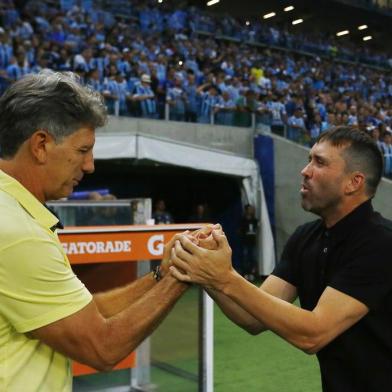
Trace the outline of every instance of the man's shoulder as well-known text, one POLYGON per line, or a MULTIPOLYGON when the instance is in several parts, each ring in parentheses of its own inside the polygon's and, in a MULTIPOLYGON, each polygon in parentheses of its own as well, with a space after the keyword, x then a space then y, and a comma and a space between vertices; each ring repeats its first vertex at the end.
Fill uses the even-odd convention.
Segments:
POLYGON ((23 215, 24 211, 25 211, 14 197, 5 192, 0 190, 0 216, 2 217, 1 222, 2 225, 6 220, 11 219, 12 219, 17 215, 23 215))
POLYGON ((1 218, 0 223, 0 249, 4 245, 19 241, 28 238, 36 238, 40 236, 37 230, 39 226, 35 220, 29 214, 16 200, 4 192, 0 192, 0 214, 1 218))
POLYGON ((392 238, 392 220, 386 218, 379 213, 375 212, 372 220, 371 221, 374 227, 374 229, 380 233, 383 233, 384 235, 392 238))
POLYGON ((296 227, 296 228, 289 238, 287 242, 287 246, 292 247, 296 247, 306 243, 313 235, 322 229, 323 226, 321 218, 313 221, 308 222, 296 227))
POLYGON ((293 235, 295 234, 299 235, 303 235, 308 233, 312 233, 317 230, 319 230, 322 226, 323 224, 321 219, 315 219, 317 220, 310 221, 298 226, 297 227, 295 230, 293 235))

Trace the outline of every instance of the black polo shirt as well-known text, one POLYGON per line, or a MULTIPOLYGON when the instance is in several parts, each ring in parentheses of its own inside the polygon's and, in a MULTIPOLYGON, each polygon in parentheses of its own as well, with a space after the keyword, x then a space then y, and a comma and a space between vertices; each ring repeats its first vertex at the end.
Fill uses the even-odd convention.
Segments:
POLYGON ((354 298, 365 304, 370 310, 367 315, 325 347, 317 354, 320 364, 323 392, 392 392, 392 222, 383 218, 379 213, 374 212, 370 201, 366 201, 328 230, 320 219, 299 227, 287 242, 280 261, 272 274, 296 286, 302 308, 313 310, 325 288, 329 286, 354 298))

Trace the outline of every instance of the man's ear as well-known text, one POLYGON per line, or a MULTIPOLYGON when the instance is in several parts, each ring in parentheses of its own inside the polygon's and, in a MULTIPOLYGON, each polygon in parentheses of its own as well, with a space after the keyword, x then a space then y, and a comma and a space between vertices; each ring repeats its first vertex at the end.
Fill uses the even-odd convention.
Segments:
POLYGON ((33 133, 29 140, 29 146, 32 156, 36 159, 38 163, 43 164, 47 162, 47 158, 48 152, 54 143, 54 139, 47 131, 43 130, 38 130, 33 133))
POLYGON ((349 181, 347 185, 346 186, 346 194, 352 194, 364 188, 365 186, 365 177, 363 173, 357 171, 352 173, 349 181))

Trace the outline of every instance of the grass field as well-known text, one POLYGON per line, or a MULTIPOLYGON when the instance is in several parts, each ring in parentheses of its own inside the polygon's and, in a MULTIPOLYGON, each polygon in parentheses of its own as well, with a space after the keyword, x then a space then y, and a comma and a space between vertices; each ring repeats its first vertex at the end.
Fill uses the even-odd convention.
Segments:
MULTIPOLYGON (((309 356, 296 349, 272 333, 268 332, 255 336, 251 336, 228 320, 215 304, 214 311, 214 384, 216 392, 258 391, 269 392, 316 392, 321 390, 318 364, 315 356, 309 356)), ((192 289, 176 306, 175 311, 170 314, 163 324, 154 335, 152 341, 153 359, 164 362, 181 369, 187 373, 197 375, 197 339, 195 333, 198 324, 197 309, 197 299, 198 293, 196 289, 192 289)), ((159 386, 158 391, 163 392, 187 392, 198 391, 194 381, 166 373, 159 369, 153 367, 152 376, 153 382, 159 386)))
POLYGON ((223 315, 219 308, 215 306, 215 314, 214 345, 215 353, 214 380, 215 392, 247 391, 278 392, 315 392, 321 390, 318 364, 315 356, 308 356, 290 345, 272 333, 268 332, 255 336, 251 336, 234 325, 223 315))

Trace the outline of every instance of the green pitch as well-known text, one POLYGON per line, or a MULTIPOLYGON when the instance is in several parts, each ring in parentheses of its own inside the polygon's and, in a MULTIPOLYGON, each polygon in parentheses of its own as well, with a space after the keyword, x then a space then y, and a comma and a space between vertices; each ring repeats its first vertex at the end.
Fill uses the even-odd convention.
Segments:
MULTIPOLYGON (((214 384, 215 392, 261 391, 266 392, 314 392, 321 391, 319 371, 316 357, 307 355, 287 343, 272 333, 268 332, 255 336, 251 336, 228 320, 215 304, 214 313, 214 384)), ((197 375, 198 367, 197 352, 198 348, 196 332, 198 327, 197 306, 198 291, 193 287, 178 303, 173 311, 153 335, 152 340, 152 359, 156 361, 158 366, 153 366, 151 374, 153 383, 157 384, 157 392, 197 392, 197 375), (162 363, 180 371, 177 375, 159 367, 162 363)))

